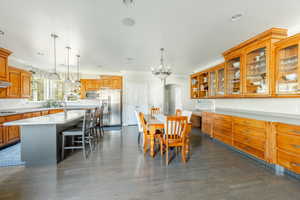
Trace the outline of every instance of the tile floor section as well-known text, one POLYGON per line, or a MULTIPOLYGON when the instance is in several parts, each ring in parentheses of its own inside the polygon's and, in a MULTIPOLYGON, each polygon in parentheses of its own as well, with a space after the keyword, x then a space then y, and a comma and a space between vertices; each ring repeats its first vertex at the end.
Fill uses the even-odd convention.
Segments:
POLYGON ((21 146, 20 143, 18 143, 16 144, 11 146, 0 150, 0 167, 15 166, 24 165, 24 162, 21 161, 21 149, 20 151, 21 146))
POLYGON ((107 132, 95 150, 85 161, 81 152, 76 152, 70 155, 56 167, 49 166, 34 168, 16 167, 0 168, 0 199, 11 200, 21 199, 26 200, 57 200, 136 200, 209 200, 300 200, 300 181, 288 176, 277 176, 270 170, 260 164, 201 135, 199 129, 194 129, 192 135, 192 156, 187 164, 182 164, 180 158, 175 158, 167 168, 164 160, 159 155, 153 159, 143 154, 137 144, 137 127, 127 127, 120 131, 107 132))

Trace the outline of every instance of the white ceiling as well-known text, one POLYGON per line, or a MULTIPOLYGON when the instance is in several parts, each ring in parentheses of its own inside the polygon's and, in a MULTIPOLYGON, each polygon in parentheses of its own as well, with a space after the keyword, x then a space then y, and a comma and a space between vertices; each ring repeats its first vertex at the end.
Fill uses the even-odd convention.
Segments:
POLYGON ((221 57, 223 51, 246 39, 271 27, 278 27, 291 28, 300 25, 300 17, 299 12, 300 0, 208 0, 135 0, 135 6, 127 7, 122 4, 122 0, 1 0, 0 9, 0 30, 5 31, 4 46, 14 52, 14 57, 28 65, 49 69, 52 65, 52 44, 50 35, 53 31, 61 37, 57 40, 58 46, 58 64, 64 64, 66 52, 64 47, 68 45, 72 46, 72 59, 75 64, 75 54, 81 53, 82 72, 91 73, 100 73, 104 71, 143 70, 149 71, 150 67, 159 63, 160 47, 166 47, 166 61, 176 73, 190 73, 194 70, 221 57), (129 27, 122 25, 121 20, 126 17, 132 17, 136 22, 135 26, 129 27), (230 20, 231 16, 238 13, 243 13, 243 18, 235 23, 230 20), (39 56, 36 52, 42 52, 45 56, 39 56), (133 61, 128 62, 127 58, 134 58, 133 61))

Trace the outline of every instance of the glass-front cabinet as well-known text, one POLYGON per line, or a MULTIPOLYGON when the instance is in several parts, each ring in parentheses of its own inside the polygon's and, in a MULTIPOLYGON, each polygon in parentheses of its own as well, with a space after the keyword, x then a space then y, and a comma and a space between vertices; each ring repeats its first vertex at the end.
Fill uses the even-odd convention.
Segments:
POLYGON ((217 92, 217 71, 213 70, 215 71, 210 71, 209 74, 209 96, 213 97, 216 96, 217 92))
POLYGON ((199 98, 199 77, 197 73, 196 75, 192 75, 191 78, 191 98, 195 99, 199 98))
POLYGON ((245 95, 261 95, 259 96, 268 95, 269 93, 269 77, 269 73, 267 49, 267 45, 265 45, 249 51, 246 54, 246 59, 245 57, 246 62, 245 67, 245 95))
POLYGON ((224 96, 225 92, 225 69, 226 68, 222 67, 221 68, 217 70, 217 95, 220 96, 224 96))
POLYGON ((233 96, 240 95, 242 94, 241 81, 241 59, 240 57, 237 57, 229 59, 228 60, 226 63, 226 95, 229 96, 233 96))
POLYGON ((300 37, 296 38, 292 38, 291 40, 287 40, 283 41, 277 46, 275 51, 276 57, 276 68, 275 72, 276 76, 275 80, 276 82, 276 94, 279 95, 300 95, 299 74, 300 70, 299 61, 299 45, 300 37))
POLYGON ((202 98, 208 97, 209 93, 208 95, 208 87, 209 89, 208 81, 209 83, 208 79, 209 81, 208 76, 208 72, 204 72, 200 74, 199 77, 199 97, 202 98))

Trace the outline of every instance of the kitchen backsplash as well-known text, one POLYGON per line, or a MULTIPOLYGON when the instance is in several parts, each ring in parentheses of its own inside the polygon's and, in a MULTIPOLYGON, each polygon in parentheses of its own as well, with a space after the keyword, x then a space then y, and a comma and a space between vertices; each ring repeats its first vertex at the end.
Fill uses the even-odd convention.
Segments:
POLYGON ((44 105, 40 102, 35 102, 29 101, 26 99, 0 99, 0 110, 16 109, 19 108, 32 108, 41 107, 44 105))
POLYGON ((210 99, 196 100, 196 103, 195 108, 202 109, 215 109, 213 108, 220 109, 233 109, 243 111, 256 111, 267 112, 287 114, 300 114, 300 99, 294 98, 260 98, 262 99, 254 98, 248 98, 250 99, 244 98, 246 99, 210 99))

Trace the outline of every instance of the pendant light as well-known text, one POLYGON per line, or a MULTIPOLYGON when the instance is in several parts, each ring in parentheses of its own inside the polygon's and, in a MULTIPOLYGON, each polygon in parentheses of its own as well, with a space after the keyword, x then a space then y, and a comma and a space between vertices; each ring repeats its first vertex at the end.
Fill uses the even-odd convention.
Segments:
POLYGON ((70 55, 71 47, 68 46, 66 47, 67 51, 67 76, 65 82, 66 83, 72 83, 71 79, 70 78, 70 55))
POLYGON ((53 33, 52 32, 51 36, 53 39, 53 48, 54 64, 54 72, 49 74, 48 79, 53 80, 60 80, 59 74, 57 73, 57 69, 56 54, 56 40, 58 37, 58 35, 57 35, 53 33))
POLYGON ((80 80, 80 76, 79 72, 80 68, 80 55, 78 55, 80 54, 76 55, 77 59, 77 79, 75 83, 75 86, 79 88, 80 88, 81 84, 80 80))

